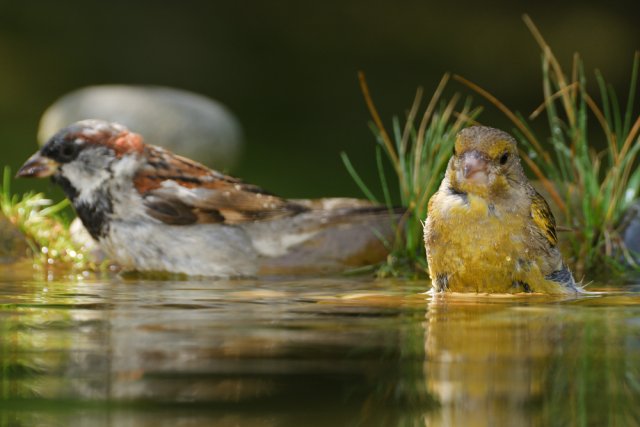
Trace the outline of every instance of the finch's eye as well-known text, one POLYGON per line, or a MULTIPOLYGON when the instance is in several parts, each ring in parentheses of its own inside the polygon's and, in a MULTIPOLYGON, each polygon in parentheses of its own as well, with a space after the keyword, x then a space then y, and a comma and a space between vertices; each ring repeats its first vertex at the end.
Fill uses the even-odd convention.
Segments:
POLYGON ((499 160, 499 161, 501 165, 505 165, 507 162, 509 158, 509 154, 510 153, 506 152, 502 154, 499 160))

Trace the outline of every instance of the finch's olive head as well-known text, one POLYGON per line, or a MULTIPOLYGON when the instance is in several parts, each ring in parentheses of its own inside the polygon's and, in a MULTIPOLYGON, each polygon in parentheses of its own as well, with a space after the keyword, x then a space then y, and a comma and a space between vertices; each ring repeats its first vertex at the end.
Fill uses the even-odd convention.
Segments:
POLYGON ((449 179, 456 188, 462 191, 485 195, 502 191, 509 185, 509 180, 518 181, 524 177, 519 159, 516 140, 505 132, 493 128, 480 126, 474 126, 461 130, 456 137, 453 157, 450 163, 449 179))

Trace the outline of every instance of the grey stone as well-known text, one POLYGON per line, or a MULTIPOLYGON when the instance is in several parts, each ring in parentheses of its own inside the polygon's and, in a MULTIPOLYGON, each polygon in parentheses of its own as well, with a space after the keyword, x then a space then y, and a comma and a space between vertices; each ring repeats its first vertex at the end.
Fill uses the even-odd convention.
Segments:
POLYGON ((60 129, 76 121, 86 119, 101 119, 121 123, 133 131, 142 135, 147 143, 162 146, 174 152, 198 161, 216 169, 227 171, 231 169, 239 158, 243 144, 240 124, 233 114, 223 105, 204 96, 182 90, 167 87, 122 85, 102 85, 82 88, 65 95, 59 99, 46 110, 41 119, 38 134, 39 145, 43 144, 60 129))
POLYGON ((634 257, 636 262, 640 264, 640 200, 638 200, 628 208, 625 214, 620 228, 622 237, 627 249, 631 252, 634 257))
POLYGON ((0 210, 0 264, 12 263, 26 256, 28 245, 24 236, 13 223, 11 223, 5 215, 0 210))

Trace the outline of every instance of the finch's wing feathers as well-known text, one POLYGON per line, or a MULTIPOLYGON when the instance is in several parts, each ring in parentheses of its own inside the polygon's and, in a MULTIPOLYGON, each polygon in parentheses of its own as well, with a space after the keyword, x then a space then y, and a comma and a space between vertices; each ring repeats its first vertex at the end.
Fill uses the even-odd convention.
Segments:
POLYGON ((557 239, 555 219, 547 202, 539 193, 535 192, 532 199, 531 210, 531 215, 535 224, 541 231, 551 246, 554 247, 557 245, 557 239))
POLYGON ((210 169, 198 163, 166 151, 158 147, 148 146, 148 166, 140 169, 134 178, 134 186, 143 198, 147 212, 151 216, 165 223, 180 225, 199 223, 217 223, 236 224, 252 221, 267 220, 296 214, 309 209, 301 205, 270 194, 256 186, 244 183, 237 179, 210 169))

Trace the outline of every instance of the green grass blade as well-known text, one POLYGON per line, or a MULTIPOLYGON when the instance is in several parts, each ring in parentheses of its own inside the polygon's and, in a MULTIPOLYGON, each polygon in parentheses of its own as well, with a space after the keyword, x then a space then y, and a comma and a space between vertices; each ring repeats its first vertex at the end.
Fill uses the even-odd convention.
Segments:
POLYGON ((607 84, 609 95, 611 102, 612 116, 613 122, 608 122, 610 130, 611 128, 617 137, 617 143, 619 147, 624 139, 621 140, 620 135, 621 137, 623 129, 622 116, 620 106, 615 90, 611 84, 607 84))
POLYGON ((381 150, 378 145, 376 148, 376 162, 379 176, 383 193, 383 196, 385 201, 385 205, 390 208, 393 207, 390 194, 389 187, 384 170, 384 167, 382 161, 382 155, 381 150))
POLYGON ((623 130, 622 134, 618 136, 623 140, 630 131, 632 120, 633 111, 639 71, 640 61, 640 51, 636 51, 633 62, 626 109, 623 130))
POLYGON ((364 182, 356 171, 351 162, 348 156, 345 152, 341 152, 341 158, 344 164, 352 178, 356 183, 367 199, 376 203, 379 203, 377 199, 364 182))

